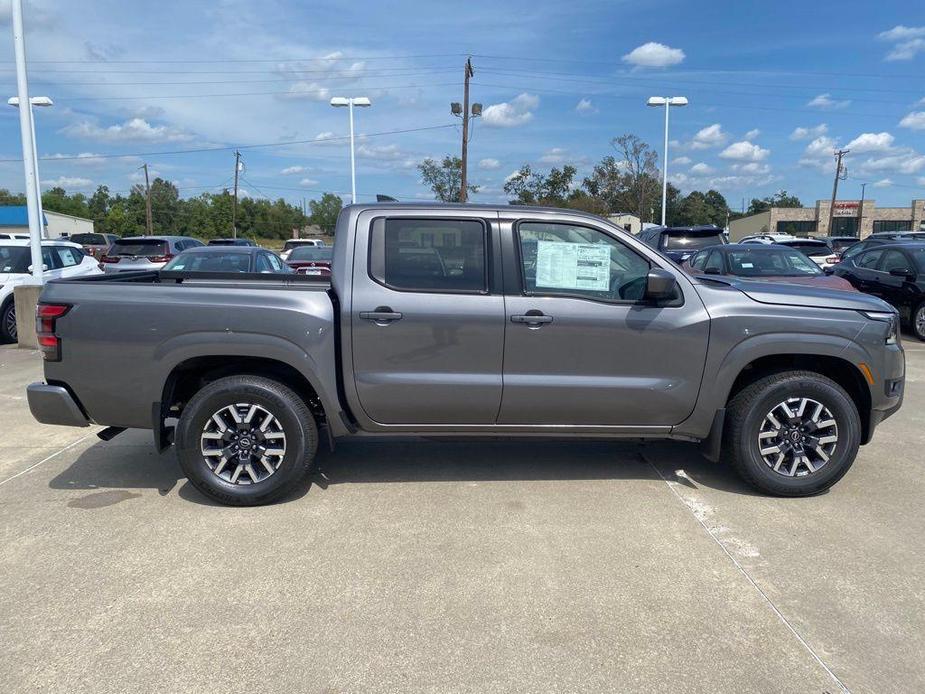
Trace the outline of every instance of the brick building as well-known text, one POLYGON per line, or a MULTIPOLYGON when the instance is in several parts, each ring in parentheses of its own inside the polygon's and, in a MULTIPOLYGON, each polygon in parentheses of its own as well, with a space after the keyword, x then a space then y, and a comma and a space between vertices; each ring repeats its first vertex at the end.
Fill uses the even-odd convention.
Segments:
POLYGON ((774 207, 764 212, 739 219, 730 222, 730 240, 734 242, 746 236, 761 233, 787 233, 799 236, 857 236, 862 239, 872 233, 882 231, 925 230, 925 199, 912 200, 908 207, 877 207, 875 199, 864 199, 862 208, 860 200, 836 200, 832 234, 829 233, 829 222, 830 200, 819 200, 814 207, 792 208, 774 207))

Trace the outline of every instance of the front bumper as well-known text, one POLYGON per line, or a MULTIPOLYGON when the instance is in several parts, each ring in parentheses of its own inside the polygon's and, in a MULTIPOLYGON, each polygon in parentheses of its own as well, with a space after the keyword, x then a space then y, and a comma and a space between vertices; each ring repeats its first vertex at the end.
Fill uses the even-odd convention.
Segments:
POLYGON ((27 397, 31 413, 35 419, 41 423, 46 424, 80 427, 88 427, 90 422, 68 390, 62 386, 39 383, 32 383, 27 388, 27 397))

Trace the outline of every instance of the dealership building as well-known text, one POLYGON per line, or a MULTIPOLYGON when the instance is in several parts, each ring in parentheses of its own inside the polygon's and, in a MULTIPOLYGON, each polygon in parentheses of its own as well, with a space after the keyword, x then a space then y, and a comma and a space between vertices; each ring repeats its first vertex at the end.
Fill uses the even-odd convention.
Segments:
POLYGON ((734 242, 746 236, 764 233, 779 233, 800 236, 857 236, 861 238, 877 232, 919 230, 925 230, 925 200, 912 200, 910 205, 905 207, 878 207, 874 199, 862 200, 838 200, 835 204, 831 234, 829 227, 831 200, 819 200, 814 207, 791 208, 773 207, 764 212, 731 221, 729 225, 729 238, 734 242))

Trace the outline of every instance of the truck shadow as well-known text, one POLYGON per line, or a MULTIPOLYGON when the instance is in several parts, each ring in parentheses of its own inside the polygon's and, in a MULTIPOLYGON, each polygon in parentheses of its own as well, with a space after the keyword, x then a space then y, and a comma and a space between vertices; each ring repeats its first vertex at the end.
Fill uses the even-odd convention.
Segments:
MULTIPOLYGON (((406 439, 398 441, 352 441, 339 443, 333 453, 322 447, 319 451, 315 468, 308 482, 281 503, 293 502, 311 492, 318 493, 333 485, 346 484, 424 482, 618 480, 669 480, 693 488, 700 486, 749 495, 756 494, 727 467, 704 460, 694 445, 671 443, 647 444, 598 441, 526 440, 452 440, 406 439)), ((50 481, 50 488, 71 490, 152 489, 165 496, 176 490, 182 498, 199 504, 214 505, 186 481, 172 448, 159 455, 145 438, 145 445, 123 445, 116 441, 99 443, 86 450, 66 469, 50 481)))

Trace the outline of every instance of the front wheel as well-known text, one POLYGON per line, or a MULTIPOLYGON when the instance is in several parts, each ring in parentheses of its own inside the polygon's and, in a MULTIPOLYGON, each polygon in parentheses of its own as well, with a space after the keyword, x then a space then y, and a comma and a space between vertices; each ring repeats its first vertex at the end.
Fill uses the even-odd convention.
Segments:
POLYGON ((310 470, 316 452, 318 437, 315 421, 304 400, 290 389, 277 381, 257 376, 231 376, 214 381, 198 392, 184 408, 177 427, 176 444, 180 465, 192 484, 205 495, 223 504, 242 506, 262 505, 278 500, 302 483, 310 470))
POLYGON ((925 302, 923 302, 913 309, 911 317, 910 326, 912 331, 919 340, 925 341, 925 302))
POLYGON ((15 308, 15 304, 11 296, 0 308, 0 342, 6 343, 11 342, 17 342, 17 328, 15 308))
POLYGON ((728 406, 724 440, 724 456, 747 482, 764 492, 781 496, 809 496, 828 489, 844 476, 855 460, 860 442, 861 428, 858 410, 849 395, 834 381, 817 373, 802 371, 790 371, 767 376, 746 387, 734 397, 728 406))

